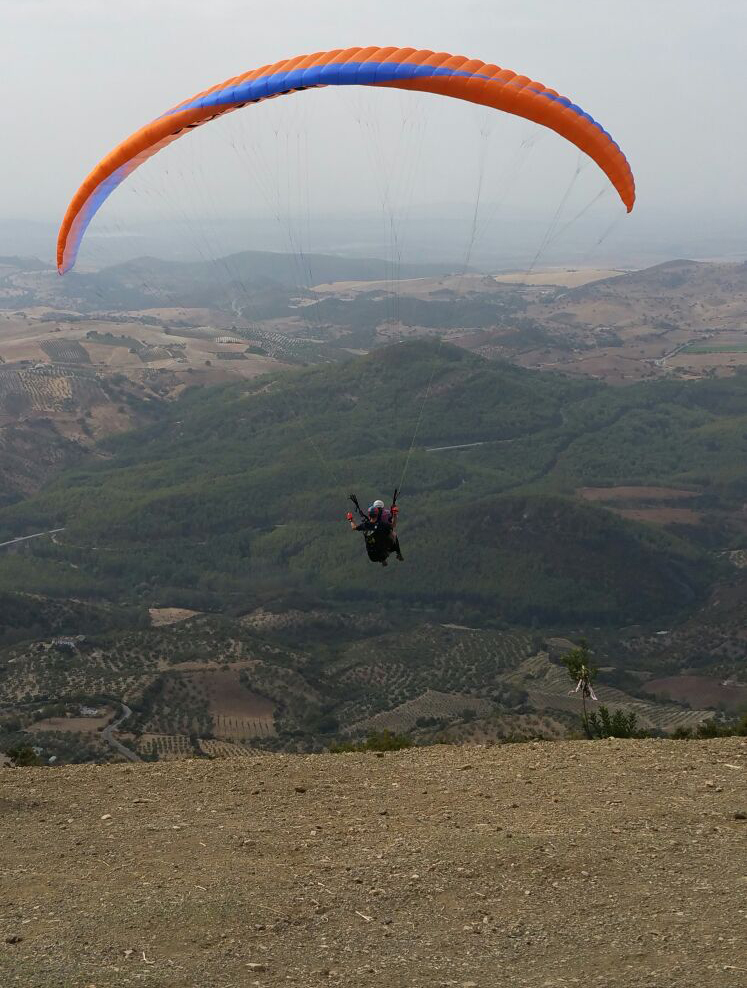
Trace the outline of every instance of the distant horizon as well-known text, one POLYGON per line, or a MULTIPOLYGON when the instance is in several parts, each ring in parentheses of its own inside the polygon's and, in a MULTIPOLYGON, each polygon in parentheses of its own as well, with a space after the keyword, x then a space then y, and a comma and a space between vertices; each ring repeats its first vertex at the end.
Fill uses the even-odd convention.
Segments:
MULTIPOLYGON (((617 215, 601 229, 599 217, 582 216, 559 222, 548 238, 548 219, 535 214, 522 219, 505 215, 492 226, 486 224, 468 252, 471 210, 468 204, 451 203, 430 215, 424 208, 399 225, 398 257, 401 263, 450 264, 488 271, 516 271, 524 268, 549 269, 558 267, 638 269, 676 259, 738 263, 747 260, 747 236, 732 223, 713 217, 694 224, 689 216, 632 225, 628 217, 617 215)), ((78 271, 97 270, 146 256, 181 262, 209 261, 245 251, 276 253, 328 254, 383 259, 391 263, 396 254, 378 213, 362 210, 353 216, 345 210, 329 210, 305 216, 301 225, 292 216, 283 225, 276 218, 260 213, 226 216, 190 216, 187 221, 134 219, 130 224, 92 228, 83 246, 78 271)), ((31 257, 53 266, 58 223, 51 220, 0 217, 0 256, 31 257)), ((489 215, 493 205, 486 203, 482 212, 489 215)))

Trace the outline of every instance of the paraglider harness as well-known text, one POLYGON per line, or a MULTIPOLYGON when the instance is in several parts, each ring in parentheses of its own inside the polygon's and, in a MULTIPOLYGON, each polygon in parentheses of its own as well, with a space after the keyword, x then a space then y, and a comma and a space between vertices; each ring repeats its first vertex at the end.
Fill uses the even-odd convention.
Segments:
POLYGON ((398 542, 393 530, 393 521, 396 514, 396 505, 398 490, 395 489, 390 508, 391 522, 385 523, 380 520, 373 522, 368 514, 362 510, 355 494, 350 494, 349 498, 352 502, 361 519, 361 525, 359 530, 363 532, 368 556, 372 562, 385 562, 390 554, 394 551, 398 551, 398 542))

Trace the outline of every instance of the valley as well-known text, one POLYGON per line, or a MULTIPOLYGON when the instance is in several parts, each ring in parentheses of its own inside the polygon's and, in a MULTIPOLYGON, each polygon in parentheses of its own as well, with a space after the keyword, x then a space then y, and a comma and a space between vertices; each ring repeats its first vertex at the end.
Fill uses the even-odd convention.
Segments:
POLYGON ((389 730, 422 743, 564 737, 578 728, 581 709, 553 642, 589 640, 600 667, 599 696, 608 709, 635 713, 639 730, 669 734, 744 708, 739 682, 747 652, 743 618, 747 604, 744 419, 746 376, 740 372, 747 286, 744 266, 677 261, 640 272, 557 270, 523 275, 414 270, 397 283, 377 276, 376 262, 312 259, 328 280, 298 288, 287 258, 247 254, 228 260, 235 281, 217 280, 209 266, 134 262, 61 282, 42 266, 5 258, 0 319, 0 607, 0 737, 5 747, 31 737, 49 759, 121 758, 95 718, 80 718, 79 707, 133 712, 115 736, 137 758, 232 757, 245 750, 319 751, 338 740, 389 730), (404 464, 409 478, 401 505, 405 564, 381 579, 339 525, 348 489, 394 487, 404 464), (314 526, 301 519, 314 502, 314 526))

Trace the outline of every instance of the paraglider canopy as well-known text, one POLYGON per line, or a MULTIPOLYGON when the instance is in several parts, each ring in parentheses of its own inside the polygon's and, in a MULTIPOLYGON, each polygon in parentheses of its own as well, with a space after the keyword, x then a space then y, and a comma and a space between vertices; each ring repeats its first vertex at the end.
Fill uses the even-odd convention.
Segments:
POLYGON ((630 213, 635 201, 635 186, 631 168, 619 147, 603 127, 576 104, 546 86, 505 68, 466 57, 409 48, 343 48, 295 57, 256 69, 221 83, 182 102, 131 135, 101 160, 80 186, 67 209, 57 240, 57 264, 60 275, 72 268, 87 227, 104 201, 138 166, 185 133, 224 114, 264 100, 308 89, 329 86, 385 87, 427 92, 449 96, 517 115, 552 129, 592 158, 606 174, 630 213))

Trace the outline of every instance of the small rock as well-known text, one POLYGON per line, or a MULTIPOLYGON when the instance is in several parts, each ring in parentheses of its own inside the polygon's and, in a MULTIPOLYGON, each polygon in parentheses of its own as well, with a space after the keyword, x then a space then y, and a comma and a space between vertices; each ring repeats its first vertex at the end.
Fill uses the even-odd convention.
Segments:
POLYGON ((105 814, 103 815, 99 818, 103 821, 109 820, 112 818, 111 814, 105 814))
POLYGON ((473 765, 469 764, 465 764, 461 766, 460 770, 464 771, 473 769, 473 765))
POLYGON ((23 937, 18 935, 12 935, 7 937, 5 941, 8 944, 17 944, 23 941, 23 937))
POLYGON ((742 821, 747 820, 747 812, 739 811, 734 812, 734 819, 742 821))
POLYGON ((262 963, 258 963, 250 962, 246 964, 248 970, 259 973, 266 972, 267 966, 262 963))
POLYGON ((306 793, 306 788, 302 786, 295 786, 295 792, 301 794, 306 793))
POLYGON ((383 809, 379 811, 379 815, 383 816, 387 816, 388 815, 388 811, 387 809, 383 809))

